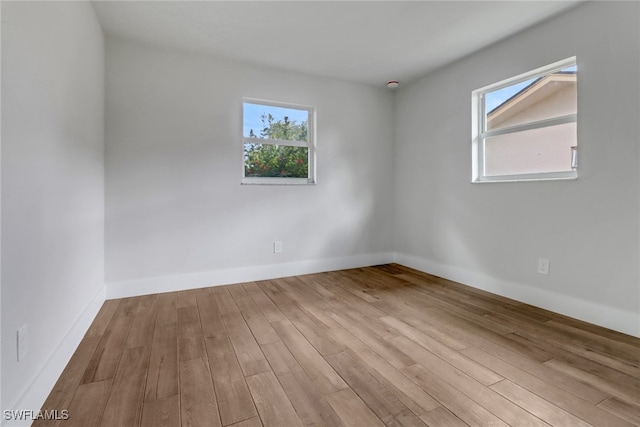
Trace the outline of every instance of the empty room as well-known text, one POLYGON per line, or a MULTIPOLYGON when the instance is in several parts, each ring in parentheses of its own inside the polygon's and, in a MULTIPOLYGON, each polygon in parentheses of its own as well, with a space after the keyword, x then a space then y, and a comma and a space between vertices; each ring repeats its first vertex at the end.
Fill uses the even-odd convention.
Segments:
POLYGON ((118 427, 201 426, 640 426, 640 1, 7 1, 1 0, 0 281, 0 402, 2 426, 118 427))

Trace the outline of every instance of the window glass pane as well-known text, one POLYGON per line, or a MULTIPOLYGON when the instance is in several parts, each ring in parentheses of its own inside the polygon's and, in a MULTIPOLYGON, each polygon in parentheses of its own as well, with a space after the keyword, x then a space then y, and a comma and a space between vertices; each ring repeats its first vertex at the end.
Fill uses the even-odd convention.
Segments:
POLYGON ((309 174, 308 163, 309 151, 308 147, 285 146, 272 144, 244 144, 244 165, 245 177, 279 177, 302 178, 308 178, 309 174))
POLYGON ((485 164, 485 176, 493 176, 571 171, 572 147, 577 145, 577 124, 573 122, 559 125, 506 134, 498 136, 486 138, 484 142, 485 164))
POLYGON ((487 130, 497 129, 512 126, 521 125, 541 120, 573 114, 577 114, 577 71, 576 66, 570 66, 559 71, 511 85, 485 94, 485 121, 487 130))
POLYGON ((243 136, 267 139, 273 139, 303 141, 308 142, 308 126, 309 112, 305 110, 272 106, 245 102, 243 105, 244 110, 243 119, 243 136))

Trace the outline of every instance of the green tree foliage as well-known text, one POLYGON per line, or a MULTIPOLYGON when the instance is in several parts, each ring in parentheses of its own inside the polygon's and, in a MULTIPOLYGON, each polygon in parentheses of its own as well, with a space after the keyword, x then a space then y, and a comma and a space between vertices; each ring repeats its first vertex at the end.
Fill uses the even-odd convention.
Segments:
POLYGON ((283 120, 277 120, 270 114, 262 114, 261 118, 263 125, 259 138, 251 129, 249 137, 257 139, 256 143, 244 145, 245 177, 285 177, 308 178, 308 148, 270 144, 264 144, 257 141, 261 139, 275 139, 293 141, 307 141, 308 127, 306 120, 298 124, 285 116, 283 120))

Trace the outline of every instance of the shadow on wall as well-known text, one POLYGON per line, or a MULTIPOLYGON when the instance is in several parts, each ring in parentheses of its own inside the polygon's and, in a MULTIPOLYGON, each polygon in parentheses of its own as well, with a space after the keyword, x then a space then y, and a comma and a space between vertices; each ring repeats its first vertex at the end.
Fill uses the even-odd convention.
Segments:
POLYGON ((352 166, 345 161, 336 165, 333 171, 332 179, 326 184, 328 196, 340 194, 341 198, 330 197, 331 202, 329 206, 325 206, 326 216, 321 220, 322 226, 322 239, 310 254, 310 259, 315 259, 364 254, 368 253, 375 244, 375 233, 381 232, 375 226, 374 216, 375 210, 375 202, 372 187, 356 181, 352 172, 352 166))
POLYGON ((331 178, 316 186, 288 186, 238 185, 216 195, 210 194, 201 188, 186 187, 182 192, 175 188, 171 191, 146 192, 145 197, 122 204, 120 209, 110 212, 109 222, 111 231, 107 235, 109 281, 115 281, 297 261, 314 260, 370 253, 375 241, 374 198, 372 185, 358 182, 350 172, 350 165, 343 161, 333 167, 331 178), (284 242, 284 251, 274 259, 273 243, 276 239, 284 242))

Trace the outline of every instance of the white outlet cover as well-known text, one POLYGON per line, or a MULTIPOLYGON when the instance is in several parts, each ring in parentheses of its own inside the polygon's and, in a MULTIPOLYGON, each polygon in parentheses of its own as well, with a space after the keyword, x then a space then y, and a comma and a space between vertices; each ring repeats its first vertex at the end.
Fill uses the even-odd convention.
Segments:
POLYGON ((274 253, 277 254, 282 253, 283 248, 282 241, 275 241, 274 244, 274 253))
POLYGON ((538 261, 538 268, 537 270, 539 274, 548 275, 549 273, 549 260, 544 258, 539 258, 538 261))

